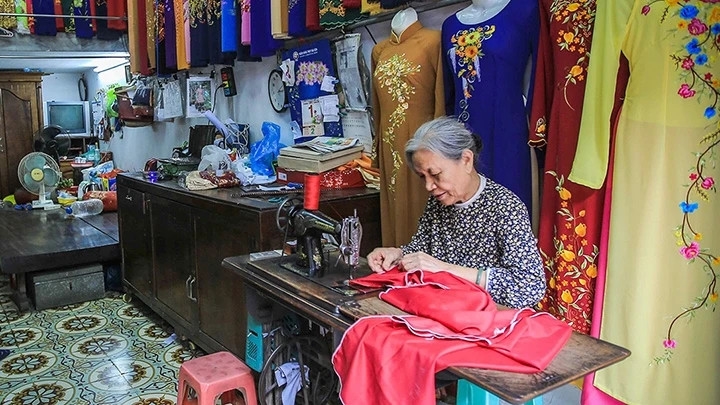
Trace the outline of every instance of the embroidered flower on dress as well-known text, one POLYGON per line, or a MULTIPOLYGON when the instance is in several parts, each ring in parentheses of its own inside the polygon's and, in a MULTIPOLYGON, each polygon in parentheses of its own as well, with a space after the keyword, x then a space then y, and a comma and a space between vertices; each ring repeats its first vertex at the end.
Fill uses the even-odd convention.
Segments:
POLYGON ((699 205, 698 203, 689 203, 685 201, 682 201, 679 205, 683 213, 687 214, 688 213, 692 213, 698 209, 699 205))
POLYGON ((689 246, 684 246, 680 249, 680 253, 687 259, 691 259, 697 256, 700 250, 700 245, 696 242, 691 242, 689 246))
POLYGON ((674 25, 678 30, 673 34, 681 37, 683 45, 669 57, 677 64, 680 84, 676 94, 685 99, 692 98, 701 104, 707 103, 705 108, 701 109, 705 118, 719 121, 708 124, 709 133, 699 141, 699 151, 694 152, 696 159, 689 173, 690 184, 686 185, 684 200, 679 205, 682 212, 681 225, 675 228, 675 235, 682 255, 693 262, 697 260, 702 261, 702 270, 708 274, 708 280, 692 304, 684 308, 671 320, 663 343, 664 351, 662 356, 654 358, 655 363, 661 364, 670 360, 676 344, 673 338, 673 329, 679 319, 686 316, 692 319, 695 311, 704 307, 714 310, 717 297, 717 268, 720 264, 715 253, 711 252, 709 248, 701 249, 697 241, 703 238, 698 227, 706 224, 694 224, 691 214, 700 209, 700 202, 689 202, 696 197, 704 203, 710 200, 710 192, 716 192, 714 179, 706 172, 717 167, 717 148, 720 143, 720 121, 718 117, 720 109, 720 82, 713 74, 720 50, 720 7, 706 5, 718 3, 720 0, 653 0, 642 8, 641 13, 646 16, 651 14, 651 8, 660 3, 657 7, 665 7, 659 18, 661 23, 670 18, 678 18, 674 25))

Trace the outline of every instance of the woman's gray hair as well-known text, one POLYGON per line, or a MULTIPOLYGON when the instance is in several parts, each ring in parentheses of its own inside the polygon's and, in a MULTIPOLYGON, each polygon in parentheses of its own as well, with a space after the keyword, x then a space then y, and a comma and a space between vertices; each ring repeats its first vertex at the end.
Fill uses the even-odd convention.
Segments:
POLYGON ((412 162, 412 158, 415 152, 422 149, 427 150, 451 160, 460 160, 462 155, 463 150, 467 149, 473 152, 476 163, 481 148, 480 139, 467 129, 464 124, 453 117, 442 116, 425 123, 418 128, 413 137, 405 144, 405 154, 408 164, 412 162))

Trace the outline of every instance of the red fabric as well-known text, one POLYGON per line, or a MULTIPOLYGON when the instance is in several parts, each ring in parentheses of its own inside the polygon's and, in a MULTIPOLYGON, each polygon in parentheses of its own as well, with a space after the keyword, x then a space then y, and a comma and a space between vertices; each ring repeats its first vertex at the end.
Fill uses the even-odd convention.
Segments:
POLYGON ((342 6, 347 9, 356 9, 361 8, 361 0, 342 0, 342 6))
POLYGON ((446 272, 430 273, 420 271, 404 273, 395 270, 382 274, 354 280, 353 284, 376 287, 382 285, 392 286, 387 292, 381 293, 380 298, 411 314, 407 316, 379 316, 362 318, 348 329, 331 360, 342 384, 340 395, 344 405, 356 404, 429 405, 435 404, 434 374, 450 366, 466 366, 524 373, 533 373, 543 370, 561 349, 572 333, 571 328, 546 313, 537 313, 530 309, 499 311, 487 292, 478 286, 446 272))
POLYGON ((140 65, 140 73, 147 76, 153 74, 150 64, 148 54, 148 28, 148 22, 146 17, 147 13, 147 4, 145 0, 128 0, 131 1, 136 1, 138 28, 138 39, 139 43, 137 51, 138 51, 139 55, 137 55, 140 65))
POLYGON ((324 189, 339 189, 358 188, 365 187, 365 182, 363 177, 358 168, 353 168, 342 170, 334 169, 323 173, 321 179, 321 187, 324 189))
MULTIPOLYGON (((60 0, 54 0, 54 14, 56 15, 60 15, 64 14, 62 9, 62 5, 60 0)), ((56 27, 58 32, 64 32, 64 22, 63 18, 56 18, 56 27)))
POLYGON ((553 8, 554 0, 540 0, 541 23, 531 120, 535 127, 535 135, 531 142, 535 145, 547 144, 544 172, 538 242, 544 265, 548 289, 538 308, 549 312, 571 325, 578 332, 589 333, 597 270, 597 256, 602 220, 602 206, 605 189, 594 190, 567 180, 575 155, 585 93, 585 83, 595 10, 595 1, 587 2, 572 11, 563 7, 553 8))
POLYGON ((306 19, 305 24, 307 29, 311 31, 320 31, 322 28, 320 24, 319 5, 319 0, 306 0, 306 19))
MULTIPOLYGON (((94 0, 89 0, 90 15, 94 17, 98 16, 97 15, 96 7, 96 1, 94 0)), ((94 34, 97 32, 97 27, 96 20, 93 19, 91 25, 94 34)))
MULTIPOLYGON (((107 13, 108 17, 123 17, 127 18, 127 8, 126 1, 122 0, 107 0, 107 13)), ((108 20, 107 24, 108 28, 121 31, 127 31, 127 21, 123 20, 108 20)))
MULTIPOLYGON (((35 34, 35 29, 34 18, 28 18, 28 28, 30 32, 30 34, 35 34)), ((25 0, 26 6, 26 13, 31 14, 33 14, 33 9, 32 0, 25 0)))

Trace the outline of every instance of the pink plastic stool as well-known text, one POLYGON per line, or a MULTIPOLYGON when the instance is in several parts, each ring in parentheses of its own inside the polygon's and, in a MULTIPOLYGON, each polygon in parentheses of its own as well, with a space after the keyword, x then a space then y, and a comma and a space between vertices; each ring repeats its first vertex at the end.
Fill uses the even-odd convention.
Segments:
POLYGON ((184 362, 180 367, 177 405, 215 405, 217 396, 223 396, 223 404, 227 403, 224 394, 236 389, 243 393, 246 405, 257 405, 257 397, 254 379, 250 368, 231 353, 227 352, 218 352, 184 362), (188 390, 192 386, 198 397, 188 400, 188 390))

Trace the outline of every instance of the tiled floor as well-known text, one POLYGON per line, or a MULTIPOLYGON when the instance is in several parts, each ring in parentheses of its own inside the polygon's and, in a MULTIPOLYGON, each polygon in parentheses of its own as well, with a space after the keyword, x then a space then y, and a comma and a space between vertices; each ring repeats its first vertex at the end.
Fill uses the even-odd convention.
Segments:
MULTIPOLYGON (((0 405, 176 405, 178 370, 183 361, 203 355, 201 350, 192 350, 176 341, 169 325, 136 300, 127 303, 119 293, 108 293, 105 299, 19 315, 15 306, 8 297, 9 291, 6 281, 0 279, 0 349, 8 349, 11 353, 0 361, 0 405)), ((544 405, 579 405, 580 392, 575 386, 568 385, 543 396, 544 405)))
POLYGON ((176 400, 178 370, 183 361, 205 354, 182 346, 171 337, 172 329, 159 318, 137 302, 126 303, 118 293, 100 300, 18 315, 13 304, 2 290, 8 290, 0 283, 0 349, 10 349, 10 354, 0 361, 0 404, 5 405, 111 405, 174 405, 176 400))

